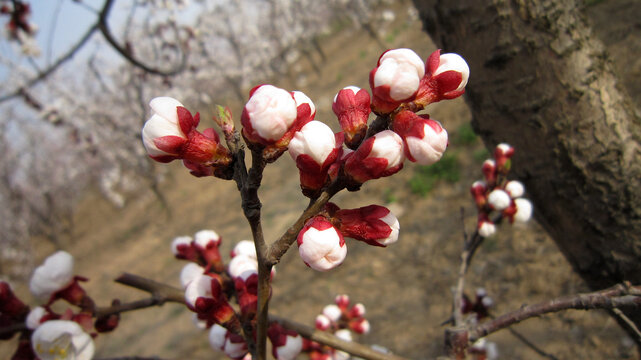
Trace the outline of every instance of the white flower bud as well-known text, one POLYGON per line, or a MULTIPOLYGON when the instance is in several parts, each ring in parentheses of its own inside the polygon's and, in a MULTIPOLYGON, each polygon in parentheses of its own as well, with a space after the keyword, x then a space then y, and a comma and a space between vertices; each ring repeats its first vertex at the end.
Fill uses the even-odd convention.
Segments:
POLYGON ((406 100, 414 96, 418 89, 420 81, 425 73, 425 65, 421 58, 411 49, 402 48, 387 51, 381 57, 378 62, 378 66, 375 71, 373 82, 374 86, 372 90, 376 93, 376 88, 381 87, 389 87, 389 100, 398 101, 406 100))
POLYGON ((324 307, 322 311, 322 314, 326 316, 330 321, 336 322, 340 319, 342 315, 342 311, 341 310, 337 305, 333 304, 329 304, 324 307))
POLYGON ((342 329, 338 330, 333 334, 337 337, 345 341, 353 341, 352 332, 347 329, 342 329))
POLYGON ((514 180, 510 181, 508 181, 505 186, 505 190, 510 196, 510 197, 514 199, 523 196, 524 192, 524 187, 522 183, 518 181, 514 180))
POLYGON ((201 230, 194 235, 195 243, 199 245, 203 248, 206 248, 209 243, 212 242, 216 245, 220 244, 220 237, 215 231, 211 230, 201 230))
POLYGON ((509 207, 511 203, 511 199, 507 192, 499 189, 494 189, 488 196, 488 202, 494 210, 501 211, 509 207))
POLYGON ((33 330, 34 330, 40 325, 41 321, 42 318, 46 315, 46 311, 43 307, 39 306, 35 306, 29 313, 26 318, 25 323, 28 329, 33 330))
POLYGON ((336 267, 344 261, 347 253, 347 248, 344 240, 339 231, 324 218, 317 216, 308 222, 298 235, 297 241, 299 248, 299 253, 304 262, 312 268, 318 271, 326 271, 336 267))
POLYGON ((488 237, 494 235, 496 232, 496 225, 490 222, 482 222, 479 227, 478 230, 478 234, 483 237, 488 237))
POLYGON ((178 255, 179 253, 178 247, 181 245, 185 245, 190 246, 190 245, 192 241, 192 237, 190 236, 181 236, 174 238, 171 244, 171 248, 172 252, 174 255, 178 255))
POLYGON ((92 339, 76 322, 64 320, 52 320, 42 323, 33 333, 31 339, 32 346, 35 353, 41 360, 90 360, 94 354, 94 344, 92 339))
POLYGON ((56 291, 61 290, 70 285, 73 280, 73 271, 74 259, 70 254, 64 251, 58 251, 47 258, 41 266, 37 267, 30 281, 30 290, 34 296, 43 300, 47 300, 56 291))
POLYGON ((291 360, 295 359, 297 355, 301 352, 303 345, 303 341, 301 336, 297 335, 295 336, 287 335, 285 345, 277 346, 275 350, 277 360, 291 360))
POLYGON ((210 346, 214 349, 223 351, 225 346, 226 341, 226 337, 228 330, 218 324, 214 324, 211 328, 209 334, 209 340, 210 346))
POLYGON ((439 65, 435 72, 431 76, 437 76, 437 75, 447 71, 455 71, 460 73, 462 77, 462 81, 459 85, 454 91, 460 91, 464 89, 467 83, 469 78, 470 70, 468 65, 464 59, 460 55, 453 53, 448 53, 440 55, 439 65))
POLYGON ((159 149, 154 143, 154 139, 166 136, 176 136, 186 139, 186 135, 181 131, 178 119, 177 110, 178 106, 183 106, 179 101, 170 97, 157 97, 151 100, 150 105, 152 112, 151 116, 144 125, 142 131, 142 135, 143 143, 149 155, 154 156, 173 155, 159 149))
POLYGON ((423 165, 431 165, 440 160, 448 144, 448 133, 439 122, 431 119, 427 119, 423 121, 423 137, 421 138, 409 135, 405 137, 408 149, 408 151, 418 164, 423 165))
POLYGON ((517 210, 513 217, 516 222, 524 223, 530 220, 533 210, 532 203, 528 200, 524 198, 519 198, 514 200, 517 210))
POLYGON ((249 240, 240 240, 235 246, 231 254, 232 258, 240 255, 244 255, 256 259, 257 257, 254 242, 249 240))
POLYGON ((236 255, 229 263, 228 268, 228 272, 232 279, 239 278, 246 280, 250 275, 258 273, 258 264, 256 259, 248 256, 242 255, 236 255))
POLYGON ((247 137, 251 140, 259 142, 272 143, 280 139, 292 125, 297 117, 297 105, 291 93, 287 91, 271 85, 262 85, 253 92, 249 100, 245 105, 241 119, 244 128, 243 131, 247 137))
POLYGON ((289 144, 288 149, 291 156, 295 161, 299 155, 304 154, 310 156, 317 164, 322 165, 330 154, 335 149, 336 145, 335 136, 332 130, 325 123, 314 120, 308 123, 295 133, 289 144))
POLYGON ((195 263, 191 262, 184 266, 180 274, 180 280, 182 288, 186 289, 189 284, 195 279, 203 275, 205 271, 205 269, 195 263))

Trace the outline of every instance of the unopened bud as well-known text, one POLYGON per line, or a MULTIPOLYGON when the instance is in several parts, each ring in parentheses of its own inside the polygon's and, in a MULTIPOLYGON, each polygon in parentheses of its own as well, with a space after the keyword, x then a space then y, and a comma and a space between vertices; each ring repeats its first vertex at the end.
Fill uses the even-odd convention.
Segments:
POLYGON ((265 145, 275 144, 289 129, 295 121, 297 117, 297 107, 293 95, 289 92, 271 85, 260 85, 250 91, 250 97, 243 110, 241 117, 241 122, 243 126, 243 134, 249 142, 265 145))
POLYGON ((316 216, 308 221, 299 234, 297 238, 297 242, 299 247, 299 253, 305 264, 314 269, 320 271, 327 271, 341 264, 345 258, 347 253, 347 248, 342 234, 328 221, 323 216, 316 216))
POLYGON ((410 100, 416 95, 421 80, 425 73, 425 65, 419 56, 413 51, 409 49, 396 49, 389 50, 382 54, 378 61, 377 66, 370 73, 369 80, 372 91, 373 99, 372 105, 375 112, 382 114, 390 113, 403 102, 410 100))
POLYGON ((403 138, 405 146, 405 154, 409 160, 417 163, 421 165, 431 165, 440 160, 448 145, 448 136, 447 132, 438 121, 430 119, 428 115, 418 115, 409 110, 405 110, 398 113, 394 118, 392 126, 394 131, 403 138))
POLYGON ((499 189, 494 189, 488 196, 488 202, 492 208, 498 211, 501 211, 509 207, 512 200, 511 199, 507 192, 499 189))
POLYGON ((342 315, 342 311, 337 305, 333 304, 329 304, 324 307, 322 311, 322 314, 326 316, 330 321, 336 322, 340 319, 342 315))
POLYGON ((382 177, 389 176, 401 170, 403 166, 404 154, 404 148, 402 138, 397 134, 390 130, 384 130, 369 138, 362 143, 357 150, 350 155, 345 162, 344 168, 346 173, 356 182, 361 184, 368 180, 382 177))
POLYGON ((524 198, 518 198, 514 200, 517 210, 513 217, 516 222, 524 223, 530 220, 533 210, 532 203, 528 200, 524 198))
POLYGON ((510 196, 513 199, 523 196, 525 190, 523 185, 520 181, 512 180, 507 182, 505 186, 505 190, 510 196))

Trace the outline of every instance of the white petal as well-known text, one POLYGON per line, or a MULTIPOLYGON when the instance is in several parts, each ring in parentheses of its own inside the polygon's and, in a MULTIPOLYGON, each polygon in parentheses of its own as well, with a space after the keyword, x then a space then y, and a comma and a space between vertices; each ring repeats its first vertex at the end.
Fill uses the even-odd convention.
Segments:
POLYGON ((170 122, 177 125, 178 124, 177 107, 180 106, 184 106, 179 101, 173 98, 169 97, 156 97, 150 101, 149 105, 152 110, 152 114, 157 114, 161 117, 170 122))
POLYGON ((50 297, 53 293, 64 288, 72 282, 73 278, 73 268, 74 262, 73 258, 69 253, 62 251, 58 251, 46 259, 44 263, 35 270, 30 282, 30 291, 37 297, 43 299, 50 297))

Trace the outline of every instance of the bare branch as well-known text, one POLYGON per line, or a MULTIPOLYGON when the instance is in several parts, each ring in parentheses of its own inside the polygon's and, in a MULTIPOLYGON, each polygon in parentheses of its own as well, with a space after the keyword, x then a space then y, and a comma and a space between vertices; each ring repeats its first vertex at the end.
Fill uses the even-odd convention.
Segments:
POLYGON ((641 290, 641 286, 631 286, 628 284, 620 284, 605 290, 589 293, 562 297, 533 305, 525 306, 515 311, 497 317, 491 321, 486 322, 473 327, 469 331, 469 341, 472 343, 481 338, 497 331, 533 317, 537 317, 549 313, 570 309, 586 310, 595 309, 616 309, 624 307, 628 307, 637 308, 641 307, 641 296, 637 293, 641 290))

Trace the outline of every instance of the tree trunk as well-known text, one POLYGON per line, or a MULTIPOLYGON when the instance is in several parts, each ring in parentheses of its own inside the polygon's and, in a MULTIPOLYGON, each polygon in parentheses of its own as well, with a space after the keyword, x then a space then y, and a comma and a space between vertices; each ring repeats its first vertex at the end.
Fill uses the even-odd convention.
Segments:
MULTIPOLYGON (((641 285, 641 120, 628 96, 620 89, 603 45, 596 37, 581 13, 582 2, 571 0, 497 0, 489 1, 467 0, 414 0, 426 30, 444 51, 460 53, 468 62, 471 69, 470 81, 466 89, 466 98, 472 110, 474 128, 491 150, 499 142, 507 142, 516 148, 512 176, 523 181, 535 207, 535 217, 552 237, 574 268, 593 289, 601 289, 625 280, 641 285)), ((641 314, 630 314, 637 326, 641 327, 641 314)))

